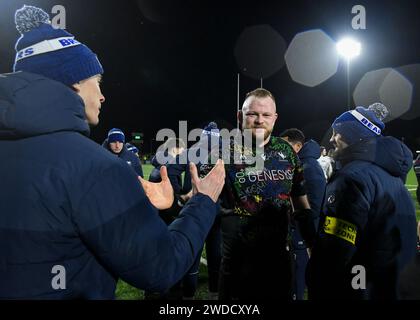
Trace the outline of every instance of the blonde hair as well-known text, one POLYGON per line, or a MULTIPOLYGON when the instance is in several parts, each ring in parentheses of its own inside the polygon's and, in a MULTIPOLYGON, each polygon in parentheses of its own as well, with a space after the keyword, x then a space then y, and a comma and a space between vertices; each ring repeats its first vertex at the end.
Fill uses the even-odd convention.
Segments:
POLYGON ((263 88, 258 88, 248 93, 247 92, 246 96, 242 109, 245 107, 246 107, 250 104, 248 102, 251 97, 260 98, 264 98, 268 97, 272 99, 274 103, 275 107, 276 106, 276 102, 274 97, 272 93, 269 91, 263 88))

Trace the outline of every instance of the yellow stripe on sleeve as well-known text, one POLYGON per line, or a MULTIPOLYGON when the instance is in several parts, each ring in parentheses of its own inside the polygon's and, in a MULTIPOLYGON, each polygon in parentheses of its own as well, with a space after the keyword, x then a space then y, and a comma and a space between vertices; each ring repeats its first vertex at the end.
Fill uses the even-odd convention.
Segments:
POLYGON ((328 234, 333 235, 351 243, 354 245, 355 243, 357 233, 357 229, 355 225, 344 220, 334 217, 327 216, 324 225, 324 232, 328 234))

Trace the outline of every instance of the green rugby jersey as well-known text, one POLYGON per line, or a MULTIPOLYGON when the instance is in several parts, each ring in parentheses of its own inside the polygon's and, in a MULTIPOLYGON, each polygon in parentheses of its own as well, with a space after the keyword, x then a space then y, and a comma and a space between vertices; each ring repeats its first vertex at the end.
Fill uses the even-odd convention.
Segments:
MULTIPOLYGON (((226 181, 222 196, 222 207, 229 210, 223 210, 224 215, 247 216, 256 216, 264 206, 268 204, 282 210, 291 208, 290 197, 305 195, 303 169, 300 160, 289 143, 280 138, 272 136, 269 141, 264 147, 263 153, 258 155, 252 150, 247 150, 243 147, 239 147, 232 141, 230 146, 231 150, 231 163, 225 165, 226 173, 226 181), (265 166, 258 168, 253 164, 247 164, 246 161, 248 156, 261 156, 265 166), (234 151, 241 152, 242 163, 236 164, 233 163, 234 156, 233 155, 234 151)), ((202 165, 199 170, 203 173, 208 173, 212 166, 210 165, 202 165)))

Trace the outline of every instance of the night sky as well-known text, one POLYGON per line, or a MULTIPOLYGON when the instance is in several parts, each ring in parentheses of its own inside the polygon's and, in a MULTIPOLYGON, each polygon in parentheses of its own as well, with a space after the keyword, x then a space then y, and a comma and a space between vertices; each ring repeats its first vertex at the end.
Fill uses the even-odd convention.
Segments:
MULTIPOLYGON (((106 101, 102 108, 99 125, 92 129, 91 138, 101 143, 110 127, 120 127, 129 137, 133 131, 144 132, 143 152, 149 152, 151 140, 160 128, 170 128, 178 132, 178 120, 188 120, 189 129, 200 127, 215 119, 220 126, 231 127, 236 126, 237 90, 237 74, 240 73, 240 105, 246 93, 260 86, 260 79, 249 74, 250 70, 264 70, 263 87, 271 91, 276 98, 279 117, 274 132, 278 134, 286 128, 298 127, 311 137, 324 144, 332 121, 347 108, 346 64, 341 58, 336 73, 316 87, 308 87, 293 81, 283 60, 284 51, 274 59, 280 70, 268 70, 271 61, 255 61, 256 65, 241 65, 237 58, 238 40, 245 29, 263 25, 271 27, 285 40, 285 50, 297 33, 320 28, 335 41, 345 36, 355 37, 362 45, 362 54, 351 62, 350 84, 352 91, 367 72, 385 68, 395 68, 420 63, 420 11, 414 1, 262 1, 122 0, 118 1, 80 0, 0 0, 0 73, 11 72, 15 54, 14 45, 19 36, 14 24, 14 12, 24 4, 38 6, 50 13, 53 6, 59 4, 66 8, 66 28, 80 41, 88 45, 98 56, 105 69, 103 89, 106 101), (354 5, 363 5, 366 10, 366 30, 353 30, 351 23, 354 16, 350 11, 354 5)), ((412 116, 410 120, 396 119, 388 123, 384 134, 403 138, 413 151, 420 149, 420 118, 412 116)), ((412 85, 412 109, 420 109, 420 67, 416 67, 408 79, 412 85)), ((241 44, 241 51, 254 52, 260 48, 267 52, 282 51, 274 44, 266 47, 257 41, 249 41, 247 45, 241 44)))

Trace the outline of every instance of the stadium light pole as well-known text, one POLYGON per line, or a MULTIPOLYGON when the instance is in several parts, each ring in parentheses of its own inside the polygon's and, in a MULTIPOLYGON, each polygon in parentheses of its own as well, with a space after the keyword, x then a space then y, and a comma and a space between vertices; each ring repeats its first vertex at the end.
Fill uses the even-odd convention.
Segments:
POLYGON ((347 107, 349 111, 351 109, 350 100, 350 60, 359 55, 361 50, 361 44, 358 42, 354 40, 349 38, 346 38, 341 40, 336 44, 336 48, 339 54, 343 56, 345 58, 347 67, 347 107))

